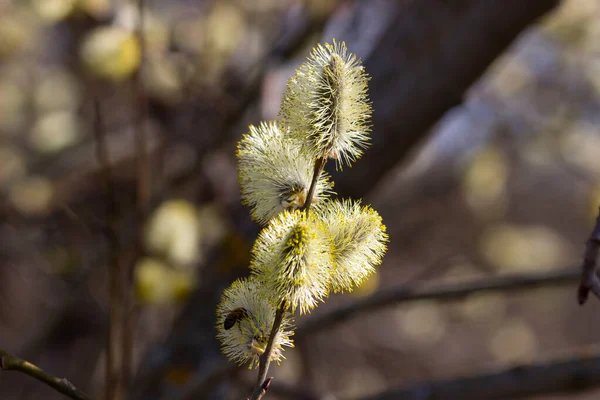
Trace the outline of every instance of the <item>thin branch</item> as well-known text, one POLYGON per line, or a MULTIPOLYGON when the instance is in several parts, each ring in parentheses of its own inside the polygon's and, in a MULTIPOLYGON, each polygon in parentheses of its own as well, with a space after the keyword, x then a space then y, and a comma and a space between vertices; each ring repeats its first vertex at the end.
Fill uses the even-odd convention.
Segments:
POLYGON ((477 400, 513 399, 555 393, 576 392, 600 386, 600 352, 597 348, 584 351, 579 351, 568 357, 546 361, 541 361, 530 364, 520 365, 484 374, 447 380, 428 382, 403 388, 396 389, 363 399, 367 400, 423 400, 446 399, 477 400))
POLYGON ((260 386, 257 391, 253 396, 253 399, 262 399, 262 397, 266 394, 270 387, 271 382, 273 378, 271 377, 266 379, 265 379, 263 383, 260 386))
POLYGON ((597 275, 597 261, 600 248, 600 210, 593 230, 587 242, 581 274, 581 282, 578 291, 578 300, 580 305, 584 305, 587 300, 591 290, 595 296, 600 299, 600 280, 597 275))
MULTIPOLYGON (((321 394, 317 392, 310 387, 304 384, 297 385, 287 384, 279 380, 268 387, 269 393, 288 400, 324 400, 333 398, 329 393, 321 394)), ((249 384, 244 380, 242 384, 250 390, 255 386, 253 384, 249 384)))
POLYGON ((260 400, 266 392, 272 378, 267 379, 267 375, 270 365, 272 352, 274 345, 274 340, 283 320, 287 307, 285 300, 284 300, 277 309, 266 349, 264 353, 260 356, 259 363, 259 369, 256 383, 256 387, 251 399, 254 400, 260 400))
MULTIPOLYGON (((273 324, 265 352, 260 356, 259 363, 259 369, 255 389, 251 399, 256 400, 262 399, 267 390, 272 378, 267 378, 269 368, 276 334, 280 328, 285 313, 287 308, 287 304, 284 299, 281 303, 276 312, 273 324)), ((313 176, 302 210, 309 211, 319 178, 327 161, 327 157, 321 157, 315 161, 313 176)))
POLYGON ((132 99, 132 107, 136 154, 135 158, 137 179, 136 200, 136 231, 133 256, 123 271, 124 275, 122 282, 123 286, 123 305, 121 347, 122 354, 121 373, 121 381, 123 394, 120 398, 125 398, 130 389, 133 370, 133 355, 135 342, 136 318, 133 278, 136 263, 143 255, 143 246, 142 242, 143 226, 149 207, 151 190, 147 140, 145 125, 147 113, 147 106, 142 77, 145 60, 146 47, 144 31, 145 27, 145 0, 137 0, 138 24, 136 30, 136 35, 140 45, 141 58, 139 67, 132 79, 133 94, 132 99))
POLYGON ((315 193, 319 178, 324 168, 327 161, 327 157, 323 157, 316 160, 312 179, 308 193, 304 204, 301 210, 309 210, 312 204, 313 198, 315 193))
MULTIPOLYGON (((93 101, 94 120, 93 129, 96 145, 96 156, 104 183, 107 199, 106 203, 108 224, 103 231, 109 245, 110 258, 108 267, 109 283, 109 326, 107 335, 105 371, 105 400, 112 400, 119 384, 119 379, 115 372, 116 348, 116 339, 122 327, 120 323, 120 314, 121 294, 119 281, 120 265, 119 258, 121 251, 118 235, 118 204, 115 193, 103 120, 101 106, 95 94, 93 101)), ((92 86, 91 91, 95 92, 92 86)))
POLYGON ((24 360, 10 354, 1 349, 0 350, 0 369, 7 371, 18 371, 30 376, 35 379, 48 385, 66 396, 76 400, 89 400, 88 396, 76 388, 71 382, 64 378, 59 378, 47 373, 38 367, 24 360))
POLYGON ((541 287, 560 286, 570 284, 576 281, 580 276, 579 270, 574 267, 560 270, 536 272, 527 274, 515 274, 474 280, 466 282, 444 284, 423 288, 407 286, 380 291, 368 297, 345 306, 310 318, 298 328, 295 334, 295 341, 303 340, 307 335, 328 329, 338 324, 346 321, 362 313, 396 305, 400 303, 421 300, 457 300, 479 292, 512 291, 541 287))

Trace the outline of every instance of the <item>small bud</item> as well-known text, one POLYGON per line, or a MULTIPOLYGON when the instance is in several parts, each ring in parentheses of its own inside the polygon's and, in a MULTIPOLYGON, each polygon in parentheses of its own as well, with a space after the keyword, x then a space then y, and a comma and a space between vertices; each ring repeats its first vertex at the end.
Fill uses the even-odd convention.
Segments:
POLYGON ((307 313, 316 306, 318 301, 327 296, 330 283, 330 274, 332 266, 332 255, 331 242, 321 225, 304 211, 285 211, 270 221, 269 225, 260 232, 252 251, 254 256, 250 266, 253 272, 265 286, 265 292, 271 294, 279 302, 286 300, 293 312, 298 307, 301 314, 307 313))
MULTIPOLYGON (((222 299, 217 308, 217 324, 218 338, 221 342, 222 351, 229 359, 241 365, 249 361, 249 369, 255 368, 259 363, 259 358, 265 351, 273 324, 276 308, 275 304, 266 297, 260 286, 253 279, 239 279, 223 292, 222 299)), ((283 359, 283 346, 294 347, 290 338, 293 334, 292 327, 293 322, 290 317, 285 316, 274 341, 271 360, 279 362, 283 359)))
MULTIPOLYGON (((239 178, 243 203, 251 208, 251 217, 256 221, 264 225, 272 218, 282 211, 299 209, 303 206, 311 183, 314 167, 314 160, 309 158, 302 150, 300 145, 292 139, 286 136, 276 121, 268 123, 261 123, 258 127, 250 126, 250 133, 245 135, 240 142, 237 150, 239 178)), ((326 173, 322 172, 318 181, 313 201, 318 202, 328 196, 333 185, 328 179, 326 173)))
POLYGON ((375 266, 380 264, 385 253, 388 240, 386 230, 378 213, 368 206, 362 207, 358 201, 346 200, 334 200, 326 203, 322 209, 317 211, 317 216, 330 235, 333 241, 333 249, 334 266, 331 279, 332 288, 333 292, 350 291, 362 284, 366 278, 375 271, 375 266))
POLYGON ((312 52, 307 61, 301 64, 289 81, 282 102, 281 114, 285 124, 291 127, 290 135, 302 142, 314 159, 325 157, 335 159, 338 168, 344 164, 349 165, 361 156, 369 139, 369 125, 372 111, 367 92, 368 76, 354 54, 348 53, 345 44, 334 41, 332 45, 327 43, 323 46, 319 45, 312 52))

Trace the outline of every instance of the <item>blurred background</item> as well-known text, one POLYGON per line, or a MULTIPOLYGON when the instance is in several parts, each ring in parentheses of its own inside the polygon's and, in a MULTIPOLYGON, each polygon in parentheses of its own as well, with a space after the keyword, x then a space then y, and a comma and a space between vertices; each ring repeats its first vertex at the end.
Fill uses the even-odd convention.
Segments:
MULTIPOLYGON (((378 273, 355 293, 332 296, 311 314, 297 318, 296 348, 285 351, 286 361, 270 370, 275 378, 268 399, 486 399, 491 398, 598 399, 600 382, 599 306, 595 298, 582 308, 576 303, 577 268, 600 205, 600 3, 595 0, 534 1, 438 0, 147 0, 142 4, 125 0, 0 0, 0 347, 70 381, 94 398, 102 398, 111 299, 132 316, 120 326, 130 334, 132 374, 127 399, 241 399, 248 396, 257 372, 233 368, 220 353, 215 334, 215 307, 222 290, 237 277, 248 275, 249 250, 259 229, 240 202, 234 148, 249 124, 276 118, 287 79, 315 45, 336 38, 365 61, 374 111, 372 145, 363 159, 341 173, 330 166, 338 196, 362 198, 380 212, 391 236, 389 250, 378 273), (330 312, 392 290, 429 290, 427 298, 390 301, 325 325, 330 312), (535 277, 536 285, 485 290, 454 298, 436 294, 436 289, 492 283, 506 276, 535 277), (115 273, 125 294, 119 298, 109 295, 115 273), (478 388, 476 378, 493 374, 497 379, 478 388), (553 376, 531 365, 558 368, 553 376)), ((0 399, 62 399, 62 395, 22 374, 0 370, 0 399)))

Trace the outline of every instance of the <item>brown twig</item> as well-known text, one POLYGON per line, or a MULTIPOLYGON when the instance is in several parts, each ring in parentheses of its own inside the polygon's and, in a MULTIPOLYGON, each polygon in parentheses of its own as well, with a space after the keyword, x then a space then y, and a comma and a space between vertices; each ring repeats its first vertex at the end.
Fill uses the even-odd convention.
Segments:
POLYGON ((447 380, 428 382, 404 388, 395 389, 366 398, 363 400, 423 400, 446 399, 476 400, 483 399, 490 400, 511 399, 555 393, 577 392, 600 386, 600 354, 597 348, 578 351, 574 354, 558 359, 542 361, 530 364, 514 366, 500 370, 478 375, 447 380))
POLYGON ((94 116, 93 130, 96 144, 96 156, 104 183, 107 199, 107 211, 108 224, 104 231, 109 247, 110 259, 108 268, 109 282, 109 326, 107 334, 105 373, 105 400, 112 400, 119 384, 118 376, 115 372, 116 348, 116 339, 122 328, 120 321, 120 314, 121 294, 119 280, 120 268, 119 264, 120 246, 118 235, 118 205, 113 185, 113 181, 102 115, 101 106, 98 100, 95 96, 93 100, 94 116))
POLYGON ((313 198, 315 193, 319 178, 324 168, 327 161, 327 157, 323 157, 318 159, 315 163, 312 180, 310 186, 305 202, 301 210, 305 210, 308 212, 312 204, 313 198))
MULTIPOLYGON (((255 398, 253 395, 253 398, 260 399, 264 396, 269 389, 271 382, 273 378, 272 377, 268 377, 270 378, 265 379, 261 386, 260 385, 259 390, 255 398)), ((251 399, 246 399, 249 400, 251 399)))
POLYGON ((71 382, 64 378, 59 378, 48 373, 27 361, 12 355, 1 349, 0 350, 0 369, 7 371, 18 371, 30 376, 35 379, 48 385, 66 396, 76 400, 89 400, 88 396, 76 388, 71 382))
POLYGON ((589 296, 589 292, 592 291, 596 297, 600 299, 600 280, 597 275, 597 261, 600 248, 600 210, 591 234, 587 242, 581 274, 581 282, 578 291, 578 300, 580 305, 584 305, 589 296))
POLYGON ((284 300, 278 308, 276 312, 268 343, 265 352, 260 356, 259 363, 259 369, 257 377, 256 386, 255 390, 250 400, 260 400, 265 394, 272 379, 266 377, 270 366, 272 352, 274 345, 274 340, 283 320, 283 318, 287 308, 287 304, 284 300))

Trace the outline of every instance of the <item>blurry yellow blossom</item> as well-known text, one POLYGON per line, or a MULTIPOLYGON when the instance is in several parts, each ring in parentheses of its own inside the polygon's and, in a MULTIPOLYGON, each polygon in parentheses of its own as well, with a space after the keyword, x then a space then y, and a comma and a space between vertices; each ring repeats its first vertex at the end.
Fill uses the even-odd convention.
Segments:
POLYGON ((200 255, 200 242, 202 233, 198 218, 198 213, 196 207, 186 200, 175 199, 166 201, 157 208, 151 216, 146 229, 145 240, 147 248, 151 252, 163 255, 176 266, 183 267, 187 266, 199 260, 200 255))
POLYGON ((489 343, 489 347, 492 354, 499 362, 506 363, 529 362, 535 358, 537 350, 537 339, 533 330, 526 321, 520 318, 513 318, 503 323, 492 335, 489 343))
POLYGON ((54 193, 54 189, 52 184, 47 178, 35 176, 25 178, 11 186, 9 190, 9 198, 13 207, 23 214, 30 216, 35 216, 47 213, 50 208, 54 193))
POLYGON ((506 186, 510 170, 509 165, 509 161, 503 151, 496 147, 488 147, 479 151, 468 164, 464 173, 462 184, 463 195, 468 205, 476 212, 484 216, 493 216, 503 212, 506 205, 506 186))
POLYGON ((141 59, 140 47, 137 39, 133 33, 123 28, 107 26, 95 28, 84 39, 80 51, 80 55, 83 63, 89 73, 99 77, 115 81, 121 81, 132 75, 138 69, 141 59))
POLYGON ((365 279, 360 286, 359 286, 351 292, 351 295, 355 297, 365 297, 370 295, 374 293, 378 290, 380 283, 380 274, 372 274, 365 279))
POLYGON ((446 324, 438 303, 431 301, 420 301, 405 307, 403 307, 396 311, 395 325, 398 329, 415 343, 423 345, 432 345, 439 341, 445 335, 446 329, 446 324))
POLYGON ((53 23, 61 20, 68 16, 74 9, 77 0, 31 0, 34 9, 39 16, 44 20, 50 23, 53 23))
POLYGON ((53 153, 58 152, 71 145, 79 139, 79 123, 74 113, 67 111, 56 111, 41 116, 36 122, 32 130, 29 140, 31 146, 37 151, 41 153, 53 153))
POLYGON ((491 225, 482 235, 480 245, 482 254, 491 264, 504 271, 517 272, 532 271, 562 267, 566 265, 569 259, 568 254, 568 245, 562 237, 554 231, 542 226, 522 226, 506 224, 491 225))
POLYGON ((144 258, 139 261, 135 268, 135 274, 134 281, 137 298, 142 302, 146 304, 154 304, 158 305, 176 303, 187 299, 197 283, 196 275, 191 271, 186 271, 176 270, 158 259, 150 258, 144 258))

